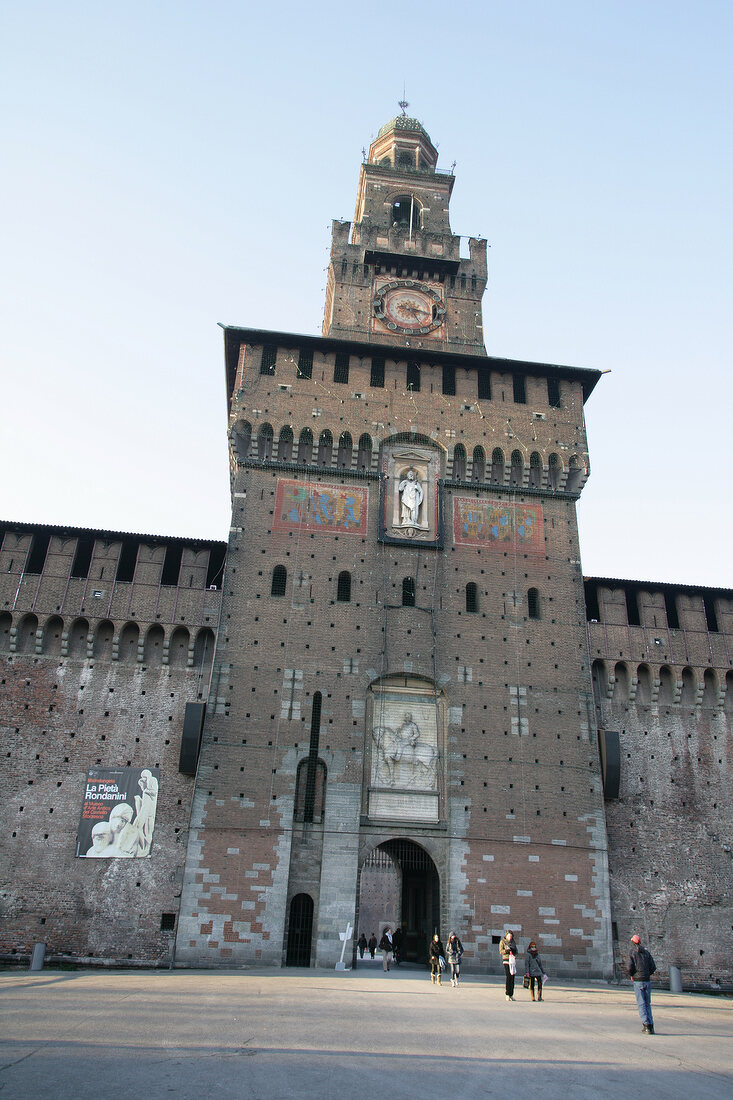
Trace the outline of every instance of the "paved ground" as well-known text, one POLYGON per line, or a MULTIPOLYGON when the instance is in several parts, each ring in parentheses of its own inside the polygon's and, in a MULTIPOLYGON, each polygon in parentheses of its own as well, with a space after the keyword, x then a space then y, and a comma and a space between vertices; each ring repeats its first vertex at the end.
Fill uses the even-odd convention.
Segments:
POLYGON ((146 1097, 209 1098, 252 1098, 317 1097, 326 1100, 516 1096, 545 1099, 587 1097, 668 1097, 701 1100, 733 1096, 733 1001, 719 997, 654 991, 653 1004, 657 1035, 643 1037, 631 988, 589 983, 550 982, 544 1003, 532 1003, 524 989, 508 1004, 499 978, 466 977, 459 989, 432 986, 424 971, 400 969, 385 974, 375 965, 344 973, 299 970, 112 972, 7 971, 0 973, 0 1099, 11 1100, 146 1097))

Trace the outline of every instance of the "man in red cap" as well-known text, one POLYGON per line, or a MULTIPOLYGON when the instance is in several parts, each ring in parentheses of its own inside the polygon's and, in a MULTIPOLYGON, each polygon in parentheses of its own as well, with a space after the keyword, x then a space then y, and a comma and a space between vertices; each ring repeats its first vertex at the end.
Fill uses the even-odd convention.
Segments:
POLYGON ((632 979, 639 1013, 642 1023, 642 1033, 650 1035, 655 1034, 651 1006, 651 978, 656 970, 656 965, 652 956, 641 944, 639 934, 631 936, 631 947, 628 965, 628 973, 632 979))

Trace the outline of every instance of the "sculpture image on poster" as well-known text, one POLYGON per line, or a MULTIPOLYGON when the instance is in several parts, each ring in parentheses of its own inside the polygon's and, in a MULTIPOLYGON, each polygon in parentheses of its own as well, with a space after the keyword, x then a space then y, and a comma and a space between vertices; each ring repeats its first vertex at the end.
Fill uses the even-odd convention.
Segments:
POLYGON ((76 856, 87 858, 144 858, 150 856, 155 822, 159 783, 159 771, 158 767, 139 769, 129 767, 111 768, 94 767, 88 770, 77 838, 76 856))

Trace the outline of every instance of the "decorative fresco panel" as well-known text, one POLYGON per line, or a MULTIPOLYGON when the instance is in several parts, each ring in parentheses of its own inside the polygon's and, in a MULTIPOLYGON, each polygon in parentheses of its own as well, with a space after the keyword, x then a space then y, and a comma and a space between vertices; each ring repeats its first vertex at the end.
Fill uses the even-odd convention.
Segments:
POLYGON ((502 550, 515 549, 521 553, 544 554, 544 524, 542 506, 536 503, 522 504, 511 502, 460 497, 454 499, 453 525, 454 543, 465 545, 494 546, 502 550))
POLYGON ((366 531, 368 489, 352 487, 321 484, 317 485, 279 479, 277 485, 274 527, 279 530, 303 529, 310 532, 362 534, 366 531))

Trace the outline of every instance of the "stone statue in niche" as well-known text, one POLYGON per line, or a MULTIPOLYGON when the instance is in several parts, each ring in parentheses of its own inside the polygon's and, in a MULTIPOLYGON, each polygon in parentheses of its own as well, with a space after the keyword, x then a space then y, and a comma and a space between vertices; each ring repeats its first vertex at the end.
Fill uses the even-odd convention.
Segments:
POLYGON ((387 786, 394 787, 396 783, 396 768, 399 764, 403 784, 409 787, 418 785, 423 789, 434 785, 436 778, 438 754, 437 747, 420 740, 420 730, 410 711, 405 711, 401 725, 397 729, 384 725, 378 725, 373 728, 372 733, 377 752, 376 780, 387 786))
POLYGON ((414 468, 411 467, 404 478, 399 482, 398 489, 401 504, 400 521, 402 526, 420 526, 419 516, 420 508, 424 498, 424 490, 417 477, 414 468))

